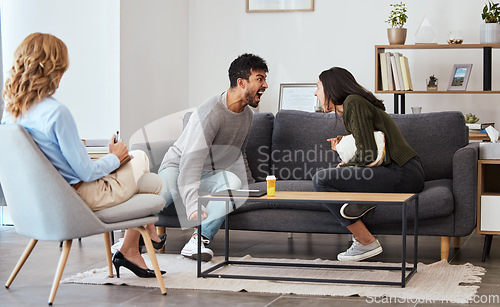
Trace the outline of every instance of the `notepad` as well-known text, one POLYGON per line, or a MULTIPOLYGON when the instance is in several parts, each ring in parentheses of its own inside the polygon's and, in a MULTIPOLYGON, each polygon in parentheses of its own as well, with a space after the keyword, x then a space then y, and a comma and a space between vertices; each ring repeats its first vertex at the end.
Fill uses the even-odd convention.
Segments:
POLYGON ((260 197, 266 194, 267 192, 268 191, 254 190, 242 190, 228 189, 230 190, 225 190, 217 192, 211 194, 212 196, 239 197, 260 197))
POLYGON ((121 168, 124 165, 128 163, 132 158, 133 160, 133 156, 131 155, 129 155, 121 161, 120 162, 120 166, 117 168, 121 168))
POLYGON ((122 162, 121 160, 120 163, 119 167, 112 172, 110 173, 114 173, 129 162, 134 158, 132 155, 129 155, 123 159, 122 158, 122 162))

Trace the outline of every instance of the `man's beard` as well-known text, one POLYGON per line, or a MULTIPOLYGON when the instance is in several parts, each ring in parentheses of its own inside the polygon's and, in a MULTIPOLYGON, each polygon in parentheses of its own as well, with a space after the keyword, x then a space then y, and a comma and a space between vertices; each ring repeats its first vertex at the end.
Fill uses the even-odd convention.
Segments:
POLYGON ((255 101, 255 96, 258 94, 252 95, 247 92, 245 95, 245 100, 246 100, 248 105, 254 108, 258 107, 259 103, 255 101))

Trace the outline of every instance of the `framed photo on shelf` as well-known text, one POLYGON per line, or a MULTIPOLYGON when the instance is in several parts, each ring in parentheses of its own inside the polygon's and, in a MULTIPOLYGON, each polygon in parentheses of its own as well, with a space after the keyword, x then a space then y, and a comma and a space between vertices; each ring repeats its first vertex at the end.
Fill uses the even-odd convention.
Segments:
POLYGON ((317 88, 317 83, 285 83, 280 85, 280 89, 279 104, 278 110, 284 109, 293 110, 297 110, 313 112, 317 112, 321 110, 320 102, 314 94, 317 88))
POLYGON ((246 12, 275 12, 298 11, 314 11, 314 0, 246 0, 246 12))
POLYGON ((461 90, 465 91, 466 90, 469 79, 470 73, 472 68, 472 64, 455 64, 453 68, 448 87, 449 92, 450 91, 457 90, 461 90))

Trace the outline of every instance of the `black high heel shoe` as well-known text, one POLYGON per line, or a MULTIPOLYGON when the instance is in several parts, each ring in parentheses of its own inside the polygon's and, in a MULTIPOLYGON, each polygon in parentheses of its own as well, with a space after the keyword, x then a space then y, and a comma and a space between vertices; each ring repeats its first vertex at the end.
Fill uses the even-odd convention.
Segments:
MULTIPOLYGON (((158 242, 151 240, 153 247, 157 250, 163 248, 166 242, 167 236, 167 234, 161 234, 163 235, 159 235, 159 237, 161 241, 159 242, 158 242)), ((145 246, 142 235, 141 237, 140 235, 139 244, 139 251, 141 251, 142 247, 145 246)))
MULTIPOLYGON (((154 270, 146 269, 141 268, 133 263, 126 259, 123 254, 119 251, 117 251, 113 256, 113 257, 112 261, 115 267, 117 275, 117 278, 120 278, 119 269, 121 266, 125 267, 131 271, 137 276, 141 278, 151 278, 156 277, 154 270)), ((162 275, 166 273, 165 271, 161 271, 162 275)))

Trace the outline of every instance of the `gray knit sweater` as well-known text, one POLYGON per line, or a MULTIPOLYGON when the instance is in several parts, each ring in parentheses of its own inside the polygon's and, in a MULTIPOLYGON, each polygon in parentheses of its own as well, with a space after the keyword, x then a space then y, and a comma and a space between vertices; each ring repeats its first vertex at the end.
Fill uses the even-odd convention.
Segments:
POLYGON ((168 167, 179 167, 179 175, 178 182, 179 192, 186 209, 187 217, 197 210, 198 200, 198 193, 202 172, 214 170, 227 170, 236 174, 241 180, 243 185, 254 182, 246 160, 245 150, 253 118, 253 111, 247 106, 241 114, 233 112, 227 108, 227 92, 205 100, 192 114, 188 123, 179 138, 167 152, 158 171, 160 171, 168 167))

